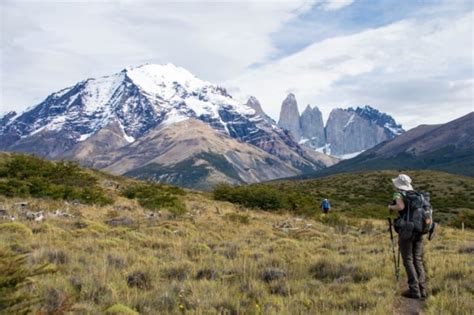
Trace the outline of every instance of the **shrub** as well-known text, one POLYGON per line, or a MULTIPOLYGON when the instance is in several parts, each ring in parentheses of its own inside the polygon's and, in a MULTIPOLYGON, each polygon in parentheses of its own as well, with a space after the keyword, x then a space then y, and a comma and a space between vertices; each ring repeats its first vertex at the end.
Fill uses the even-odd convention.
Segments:
POLYGON ((62 292, 56 289, 50 289, 45 292, 44 296, 43 301, 42 311, 48 314, 63 314, 66 312, 73 310, 73 302, 71 302, 69 296, 62 292))
POLYGON ((105 314, 114 315, 139 315, 139 313, 126 306, 122 304, 114 304, 105 310, 105 314))
POLYGON ((264 270, 261 275, 261 279, 265 282, 269 283, 275 280, 280 280, 286 277, 286 273, 282 270, 275 268, 269 268, 265 270, 264 270))
POLYGON ((286 210, 300 214, 310 214, 314 212, 317 207, 313 198, 307 194, 303 194, 299 192, 288 189, 283 190, 271 185, 262 184, 242 186, 232 186, 224 184, 216 186, 213 192, 214 199, 218 200, 227 201, 245 206, 251 208, 258 208, 263 210, 272 211, 286 210))
POLYGON ((42 301, 42 298, 34 294, 30 289, 25 288, 32 283, 32 278, 49 273, 54 272, 47 264, 43 265, 30 267, 27 263, 27 256, 13 253, 3 248, 0 248, 0 310, 6 314, 20 314, 32 312, 33 307, 42 301))
POLYGON ((65 252, 61 250, 52 250, 47 253, 48 260, 51 264, 52 263, 59 265, 62 265, 68 263, 69 259, 65 252))
POLYGON ((32 231, 25 225, 21 223, 16 222, 12 222, 10 223, 6 223, 0 224, 0 234, 12 234, 16 236, 14 237, 28 237, 32 236, 32 231))
POLYGON ((228 213, 224 215, 229 221, 236 222, 243 224, 249 224, 250 220, 248 215, 244 215, 236 213, 228 213))
POLYGON ((336 280, 340 282, 343 281, 348 281, 361 282, 368 281, 372 276, 372 275, 364 271, 356 265, 350 264, 335 263, 325 259, 321 259, 310 267, 309 271, 312 276, 317 279, 322 281, 329 282, 336 280))
POLYGON ((213 195, 216 200, 229 201, 235 203, 241 204, 247 207, 264 209, 265 210, 277 210, 285 208, 285 204, 280 192, 273 187, 262 185, 238 186, 234 187, 224 184, 220 184, 214 190, 213 195))
POLYGON ((149 274, 145 272, 137 271, 132 273, 127 276, 127 285, 130 287, 136 287, 140 289, 150 289, 152 285, 151 284, 151 278, 149 274))
POLYGON ((204 280, 202 279, 209 280, 216 280, 218 276, 217 272, 214 270, 209 268, 205 268, 197 271, 196 278, 198 280, 204 280))
POLYGON ((106 196, 101 187, 97 185, 97 179, 80 168, 76 163, 63 161, 59 162, 54 162, 43 160, 33 156, 18 154, 13 154, 0 165, 0 194, 10 197, 45 197, 53 199, 76 200, 88 204, 93 204, 104 205, 109 204, 113 201, 106 196))
POLYGON ((145 184, 140 184, 128 186, 121 191, 121 194, 125 197, 131 199, 137 199, 140 205, 153 211, 165 208, 175 214, 183 214, 186 210, 185 206, 181 199, 177 196, 185 194, 183 189, 176 187, 168 186, 156 183, 149 183, 145 184))
POLYGON ((168 267, 162 271, 162 275, 168 279, 182 281, 188 278, 188 274, 189 274, 191 267, 187 264, 180 264, 180 265, 168 267))

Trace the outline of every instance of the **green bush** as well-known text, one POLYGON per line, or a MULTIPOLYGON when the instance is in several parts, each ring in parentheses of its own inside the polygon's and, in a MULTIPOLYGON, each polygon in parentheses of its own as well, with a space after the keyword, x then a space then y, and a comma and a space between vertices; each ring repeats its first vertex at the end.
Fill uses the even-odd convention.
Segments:
POLYGON ((102 188, 97 185, 97 181, 95 177, 82 170, 76 163, 63 161, 59 162, 54 162, 43 160, 33 156, 17 154, 13 154, 0 164, 0 194, 9 197, 45 197, 53 199, 76 200, 88 204, 93 204, 104 205, 109 204, 113 201, 106 196, 102 188))
POLYGON ((0 247, 0 312, 7 314, 24 314, 31 313, 33 308, 41 302, 41 298, 33 293, 28 287, 31 283, 33 278, 45 274, 53 272, 49 265, 34 266, 32 267, 27 264, 28 256, 17 254, 0 247))
POLYGON ((317 205, 313 198, 306 196, 297 192, 289 191, 284 191, 272 186, 268 185, 231 186, 226 184, 217 185, 213 192, 214 199, 224 201, 240 204, 246 207, 253 208, 257 208, 269 211, 288 210, 297 213, 308 213, 313 212, 317 207, 317 205))
POLYGON ((183 214, 186 210, 185 205, 178 196, 186 193, 181 188, 150 182, 151 183, 131 185, 123 189, 120 193, 125 197, 131 199, 137 199, 140 205, 153 211, 161 209, 167 209, 176 214, 183 214))
POLYGON ((114 315, 138 315, 139 313, 122 304, 115 304, 111 306, 105 311, 105 314, 114 315))

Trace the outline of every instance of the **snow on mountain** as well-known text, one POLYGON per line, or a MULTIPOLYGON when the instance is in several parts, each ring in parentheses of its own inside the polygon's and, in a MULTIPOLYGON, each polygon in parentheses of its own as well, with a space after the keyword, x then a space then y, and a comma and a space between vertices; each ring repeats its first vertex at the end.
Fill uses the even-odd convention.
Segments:
POLYGON ((113 118, 117 118, 123 128, 124 136, 129 142, 139 137, 152 127, 162 122, 168 124, 181 121, 190 117, 200 118, 221 126, 221 130, 229 133, 228 122, 224 122, 220 116, 220 110, 225 106, 239 115, 252 115, 256 112, 247 105, 237 102, 221 87, 199 79, 183 68, 177 67, 172 64, 160 65, 148 64, 136 67, 127 68, 120 72, 115 74, 94 79, 88 79, 77 84, 52 94, 43 102, 19 115, 16 120, 5 121, 4 128, 22 138, 46 131, 67 130, 69 138, 78 141, 84 141, 108 124, 113 118))
POLYGON ((401 134, 405 132, 401 125, 396 123, 394 119, 390 115, 383 113, 376 109, 367 105, 363 107, 357 107, 356 109, 350 108, 348 110, 355 112, 360 116, 369 120, 386 129, 390 136, 396 136, 401 134))
POLYGON ((129 173, 143 176, 153 174, 152 178, 165 178, 169 181, 180 183, 191 173, 201 176, 198 182, 205 182, 212 177, 215 181, 240 182, 252 182, 296 175, 309 170, 316 170, 332 164, 337 160, 301 147, 287 132, 267 120, 248 104, 244 104, 232 98, 224 88, 197 78, 187 70, 170 64, 162 65, 148 64, 127 68, 112 75, 84 80, 75 85, 51 94, 42 102, 15 116, 3 116, 0 121, 0 150, 26 152, 52 159, 71 159, 92 167, 110 170, 119 174, 129 173), (197 166, 204 170, 193 173, 197 166))

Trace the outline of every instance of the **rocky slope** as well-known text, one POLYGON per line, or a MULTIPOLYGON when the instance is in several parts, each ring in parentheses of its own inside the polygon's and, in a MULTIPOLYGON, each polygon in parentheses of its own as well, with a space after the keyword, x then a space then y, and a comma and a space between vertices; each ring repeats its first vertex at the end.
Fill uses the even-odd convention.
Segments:
MULTIPOLYGON (((225 154, 232 149, 254 156, 254 160, 250 161, 237 151, 225 157, 227 174, 216 176, 230 182, 255 182, 322 168, 335 162, 322 155, 318 155, 302 147, 283 130, 268 122, 251 107, 235 100, 221 87, 199 79, 184 69, 169 64, 165 65, 146 65, 125 69, 118 73, 95 79, 88 79, 50 95, 41 103, 20 114, 10 113, 0 117, 0 150, 27 152, 51 159, 73 159, 92 167, 109 169, 118 174, 135 174, 133 169, 139 169, 142 177, 144 167, 153 162, 155 172, 158 165, 163 166, 159 177, 149 175, 155 179, 176 182, 171 178, 179 178, 175 164, 190 158, 193 162, 186 168, 178 167, 181 173, 186 174, 199 164, 199 169, 204 167, 195 154, 225 154), (226 147, 217 150, 211 139, 223 139, 220 144, 226 147), (169 135, 176 128, 186 128, 174 138, 169 135), (180 151, 168 151, 174 146, 180 146, 180 151), (275 168, 270 171, 262 161, 275 168), (171 167, 172 173, 165 173, 171 167), (145 152, 139 148, 149 148, 145 152)), ((219 173, 222 159, 207 159, 206 172, 202 172, 198 183, 204 183, 209 174, 219 173)))
POLYGON ((272 118, 265 114, 265 113, 262 108, 260 103, 256 97, 252 96, 248 99, 248 100, 246 104, 248 106, 255 110, 256 114, 258 115, 270 124, 275 125, 276 123, 272 118))
POLYGON ((314 174, 314 176, 320 176, 343 172, 386 169, 404 170, 415 169, 427 169, 440 170, 452 173, 470 176, 474 176, 474 111, 460 118, 442 125, 422 125, 410 130, 391 140, 382 143, 352 159, 344 161, 335 166, 314 174))

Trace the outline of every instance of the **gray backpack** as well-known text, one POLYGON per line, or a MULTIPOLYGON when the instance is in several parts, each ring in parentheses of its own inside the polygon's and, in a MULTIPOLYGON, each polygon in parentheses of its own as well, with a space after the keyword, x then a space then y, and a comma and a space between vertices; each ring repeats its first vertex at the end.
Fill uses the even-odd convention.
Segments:
POLYGON ((433 216, 432 218, 433 210, 430 201, 430 194, 425 192, 407 191, 402 193, 403 198, 407 211, 401 216, 395 220, 394 225, 396 230, 402 239, 410 239, 415 234, 421 235, 428 233, 433 223, 433 216))

